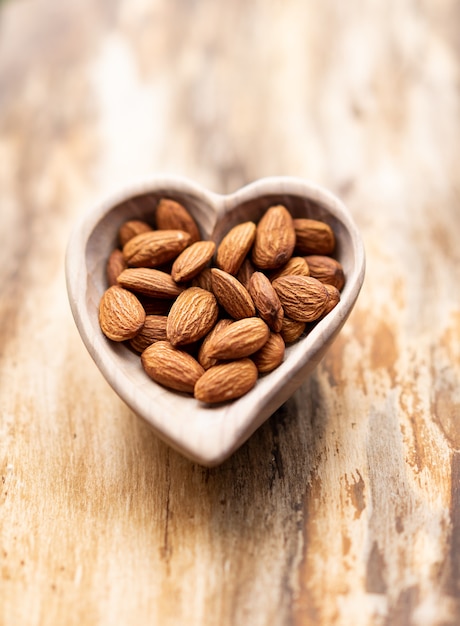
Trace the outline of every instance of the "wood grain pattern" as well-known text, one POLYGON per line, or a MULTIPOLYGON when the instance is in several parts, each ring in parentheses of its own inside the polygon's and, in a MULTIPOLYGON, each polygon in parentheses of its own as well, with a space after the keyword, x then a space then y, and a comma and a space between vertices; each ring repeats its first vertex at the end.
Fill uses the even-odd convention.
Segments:
POLYGON ((259 2, 111 1, 25 2, 8 0, 0 5, 0 414, 1 418, 0 619, 2 626, 157 624, 391 625, 452 626, 460 621, 460 318, 459 103, 458 3, 454 0, 410 2, 259 2), (222 194, 264 175, 294 175, 313 179, 345 198, 365 239, 368 275, 356 308, 324 361, 285 404, 236 454, 218 468, 204 469, 189 462, 159 441, 112 392, 85 351, 70 316, 64 281, 64 253, 70 229, 83 210, 118 184, 154 172, 182 174, 222 194))

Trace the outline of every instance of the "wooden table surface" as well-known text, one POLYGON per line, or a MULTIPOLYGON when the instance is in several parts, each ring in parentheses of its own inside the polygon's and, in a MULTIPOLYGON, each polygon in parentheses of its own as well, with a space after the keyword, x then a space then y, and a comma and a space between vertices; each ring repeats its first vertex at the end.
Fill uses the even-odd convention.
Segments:
POLYGON ((0 626, 238 625, 397 625, 446 626, 460 623, 460 146, 459 1, 445 0, 348 2, 207 0, 0 1, 0 409, 1 415, 0 626), (101 376, 80 340, 70 312, 64 278, 64 256, 69 234, 80 213, 116 187, 152 172, 184 175, 221 194, 267 175, 295 175, 323 184, 345 200, 362 234, 367 252, 367 278, 354 312, 326 357, 295 395, 228 460, 213 470, 195 465, 165 445, 122 402, 101 376))

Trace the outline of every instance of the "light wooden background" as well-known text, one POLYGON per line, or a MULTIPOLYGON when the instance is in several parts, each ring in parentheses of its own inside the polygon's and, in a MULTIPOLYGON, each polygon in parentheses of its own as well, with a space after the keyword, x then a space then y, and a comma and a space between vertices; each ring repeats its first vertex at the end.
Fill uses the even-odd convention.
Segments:
POLYGON ((321 0, 100 0, 3 0, 0 4, 0 405, 1 417, 0 626, 292 625, 347 626, 446 626, 460 623, 460 3, 455 0, 321 0), (367 255, 367 280, 353 314, 326 358, 300 389, 231 459, 211 471, 188 462, 157 439, 123 404, 100 375, 78 337, 67 301, 63 264, 68 235, 80 212, 124 182, 158 171, 185 175, 218 192, 229 192, 261 176, 288 174, 310 178, 343 197, 363 234, 367 255))

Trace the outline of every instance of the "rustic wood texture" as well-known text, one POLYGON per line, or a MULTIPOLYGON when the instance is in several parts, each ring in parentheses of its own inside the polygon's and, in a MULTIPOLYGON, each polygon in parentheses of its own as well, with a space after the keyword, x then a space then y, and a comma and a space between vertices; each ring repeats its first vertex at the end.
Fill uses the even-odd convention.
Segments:
POLYGON ((460 233, 460 180, 459 3, 454 0, 346 2, 167 0, 50 1, 3 0, 0 4, 0 276, 1 546, 0 622, 1 626, 114 625, 395 625, 446 626, 460 623, 460 233), (182 174, 222 194, 264 175, 296 175, 317 181, 344 198, 362 232, 367 252, 367 277, 358 304, 326 358, 294 395, 225 464, 210 470, 191 463, 162 443, 116 396, 100 374, 80 340, 69 309, 64 280, 64 254, 70 229, 83 210, 118 184, 155 172, 182 174))

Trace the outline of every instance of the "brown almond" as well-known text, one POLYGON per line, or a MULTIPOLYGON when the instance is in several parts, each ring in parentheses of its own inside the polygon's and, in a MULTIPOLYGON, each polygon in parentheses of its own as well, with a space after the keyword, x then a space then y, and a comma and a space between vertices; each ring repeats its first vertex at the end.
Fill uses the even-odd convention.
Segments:
POLYGON ((172 346, 168 341, 159 341, 152 344, 144 350, 141 356, 141 362, 148 376, 158 383, 168 388, 178 391, 192 394, 197 380, 204 374, 204 370, 198 362, 189 354, 172 346))
POLYGON ((303 257, 292 257, 287 263, 278 270, 270 274, 270 280, 272 281, 282 276, 291 275, 298 275, 309 276, 310 274, 309 267, 306 261, 303 257))
POLYGON ((264 273, 256 271, 251 276, 249 287, 249 292, 255 305, 256 309, 260 316, 268 325, 273 331, 278 332, 281 330, 282 320, 284 316, 284 312, 278 296, 270 281, 264 273))
POLYGON ((218 363, 218 359, 210 356, 209 350, 216 338, 222 331, 222 330, 234 322, 232 320, 225 318, 219 320, 211 331, 205 337, 199 349, 197 358, 202 367, 206 370, 218 363))
POLYGON ((204 268, 192 281, 191 286, 196 286, 207 290, 212 292, 212 277, 211 268, 204 268))
POLYGON ((172 306, 168 316, 167 326, 166 330, 168 339, 173 346, 190 344, 199 340, 205 336, 213 327, 217 321, 218 313, 218 306, 214 294, 198 287, 190 287, 180 294, 172 306))
POLYGON ((124 287, 153 298, 163 298, 167 300, 177 296, 185 289, 174 282, 170 275, 165 272, 148 267, 130 267, 123 271, 118 278, 118 284, 124 287))
POLYGON ((122 247, 131 239, 135 236, 145 232, 150 232, 154 229, 146 222, 142 220, 129 220, 122 224, 119 230, 118 235, 120 243, 122 247))
POLYGON ((285 314, 292 319, 303 322, 309 322, 314 321, 320 317, 324 312, 327 306, 329 297, 327 289, 321 282, 314 278, 305 276, 285 276, 277 279, 272 283, 277 293, 283 307, 285 314))
POLYGON ((185 249, 175 260, 172 266, 171 275, 174 281, 179 282, 185 282, 190 280, 199 274, 211 260, 216 248, 215 243, 211 241, 197 241, 185 249))
POLYGON ((130 342, 131 347, 137 352, 142 353, 148 346, 157 341, 163 341, 167 339, 166 330, 167 316, 163 315, 146 315, 144 324, 142 328, 130 342))
POLYGON ((292 343, 298 339, 304 332, 306 327, 306 323, 293 320, 285 316, 282 323, 282 327, 280 333, 286 345, 292 343))
POLYGON ((202 402, 211 404, 224 402, 236 399, 242 396, 248 392, 255 386, 258 376, 258 370, 254 363, 249 359, 241 359, 215 365, 206 371, 196 383, 194 393, 196 399, 202 402))
POLYGON ((107 263, 106 270, 107 278, 109 286, 117 284, 117 279, 123 270, 127 268, 127 264, 120 249, 114 249, 110 255, 107 263))
POLYGON ((190 243, 193 243, 201 239, 199 228, 196 222, 188 210, 180 203, 171 199, 164 198, 158 203, 156 211, 156 225, 158 229, 167 230, 180 230, 190 234, 190 243))
POLYGON ((249 257, 246 257, 241 266, 236 276, 239 281, 248 291, 249 287, 250 279, 255 270, 255 269, 249 257))
POLYGON ((343 288, 345 280, 343 268, 339 261, 329 256, 323 255, 310 255, 304 258, 310 269, 310 275, 319 280, 323 283, 335 286, 339 291, 343 288))
POLYGON ((303 218, 299 218, 293 220, 296 238, 295 250, 300 255, 329 255, 334 251, 335 245, 335 236, 331 227, 324 222, 318 220, 303 218))
POLYGON ((233 275, 237 274, 242 264, 254 241, 256 233, 256 227, 255 223, 249 221, 234 226, 224 237, 217 248, 216 263, 219 268, 233 275))
POLYGON ((270 332, 268 327, 262 319, 257 317, 246 318, 236 321, 221 330, 209 346, 208 351, 209 356, 219 359, 229 360, 233 359, 237 359, 249 356, 261 348, 267 340, 270 332))
POLYGON ((232 275, 217 268, 211 269, 213 291, 219 303, 233 319, 241 319, 255 316, 256 312, 255 306, 249 293, 245 287, 232 275))
POLYGON ((279 333, 275 333, 271 332, 267 341, 262 348, 251 356, 251 358, 254 362, 260 374, 271 372, 279 366, 283 360, 285 352, 285 343, 282 337, 279 333))
POLYGON ((158 230, 144 233, 137 235, 128 241, 123 248, 123 255, 128 265, 136 267, 158 267, 176 258, 190 243, 190 235, 184 231, 178 230, 158 230))
POLYGON ((141 329, 145 320, 145 312, 141 304, 135 295, 119 286, 115 285, 110 287, 104 292, 99 305, 99 321, 102 331, 109 339, 119 342, 133 338, 141 329))
POLYGON ((270 207, 260 220, 257 226, 255 239, 252 251, 252 260, 255 266, 260 269, 275 269, 280 267, 286 263, 291 258, 294 248, 296 240, 292 217, 287 209, 281 205, 270 207))
POLYGON ((328 303, 323 313, 323 316, 328 314, 340 301, 340 292, 335 286, 325 283, 324 285, 328 292, 329 296, 328 303))

